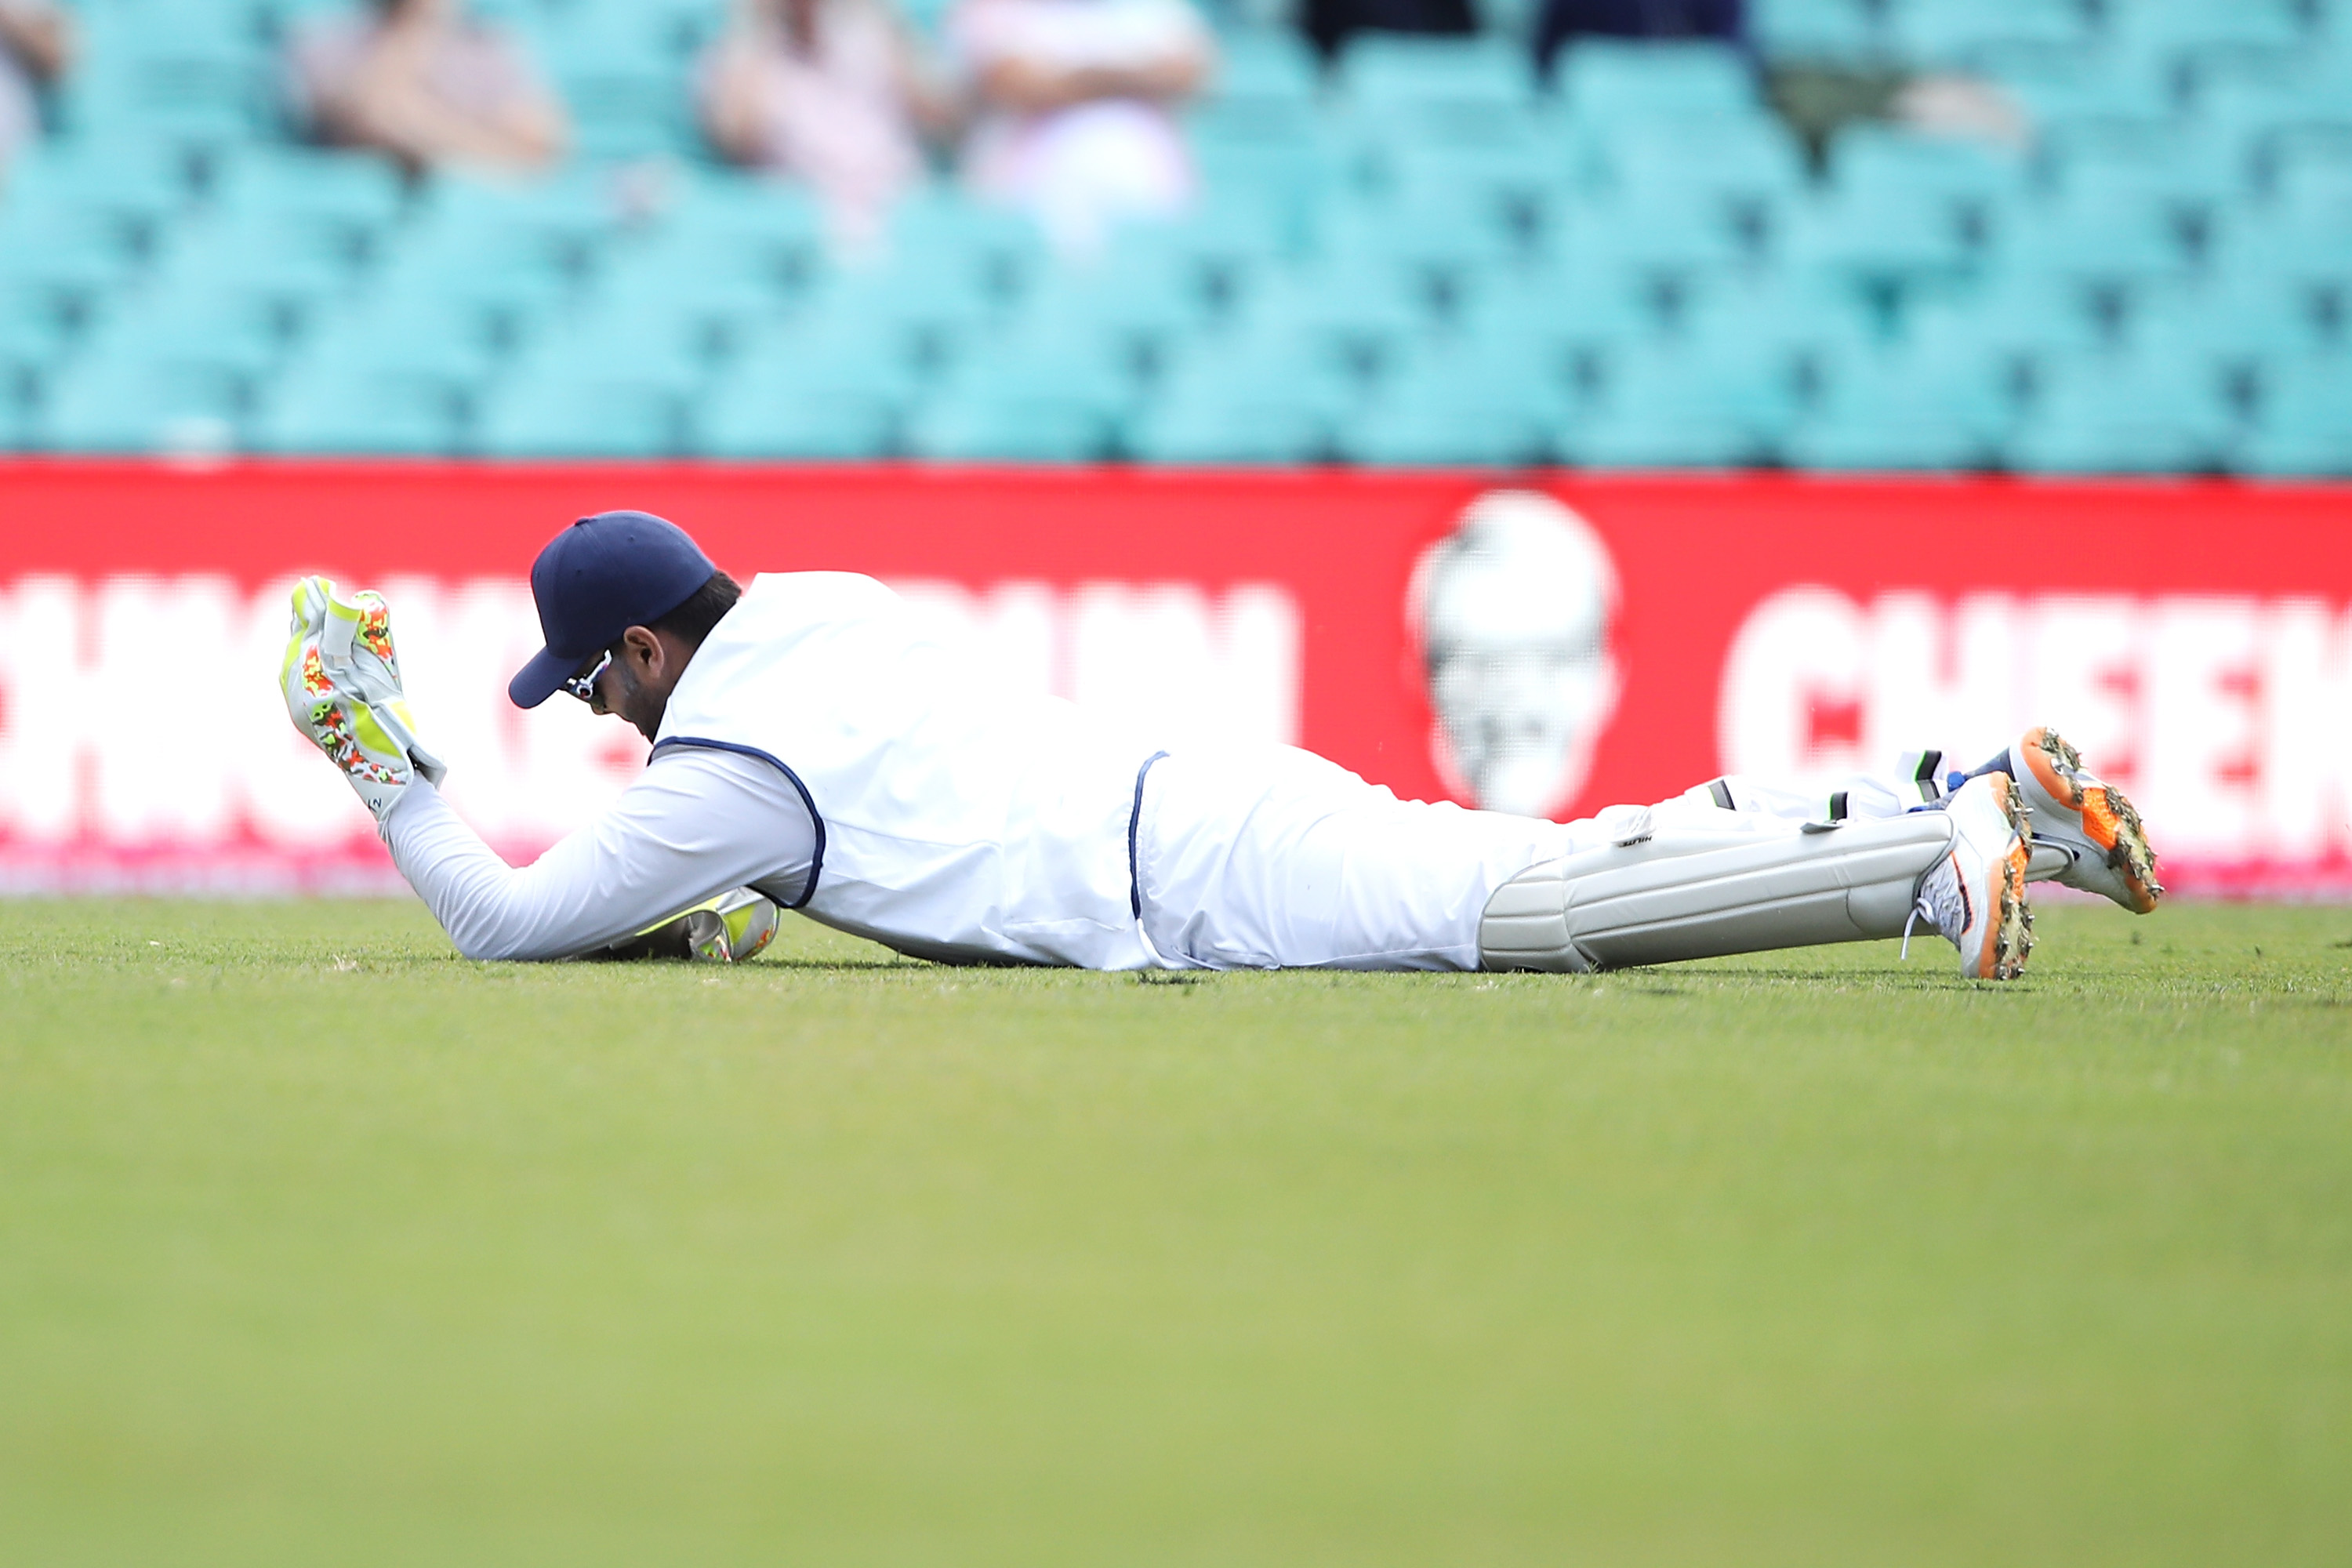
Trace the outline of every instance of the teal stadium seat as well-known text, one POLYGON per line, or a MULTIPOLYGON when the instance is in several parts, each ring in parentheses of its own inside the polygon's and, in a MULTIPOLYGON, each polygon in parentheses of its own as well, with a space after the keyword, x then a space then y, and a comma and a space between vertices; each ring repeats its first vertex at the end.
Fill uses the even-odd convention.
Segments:
POLYGON ((1363 404, 1363 385, 1294 333, 1278 329, 1221 333, 1195 342, 1170 373, 1152 405, 1134 422, 1129 439, 1131 454, 1141 460, 1179 464, 1290 465, 1321 460, 1332 453, 1335 431, 1354 417, 1363 404))
POLYGON ((1601 191, 1657 202, 1680 201, 1709 204, 1749 214, 1762 223, 1779 207, 1802 199, 1810 186, 1802 149, 1782 123, 1767 118, 1723 117, 1680 122, 1640 122, 1592 140, 1581 174, 1586 184, 1601 191))
POLYGON ((909 427, 908 447, 912 455, 935 460, 1068 463, 1099 460, 1113 455, 1118 442, 1117 421, 1104 406, 1050 384, 1010 384, 989 379, 968 384, 953 383, 940 389, 909 427))
POLYGON ((963 346, 999 330, 1010 317, 1011 305, 989 295, 958 258, 912 257, 867 269, 845 271, 824 279, 800 304, 797 316, 814 321, 874 325, 917 363, 944 363, 963 346))
POLYGON ((709 168, 674 171, 653 223, 663 236, 691 238, 712 245, 781 247, 798 252, 821 252, 825 243, 825 218, 814 195, 805 185, 764 175, 709 168))
POLYGON ((206 193, 207 205, 216 211, 291 213, 337 218, 361 227, 378 230, 403 220, 410 199, 406 184, 394 162, 373 153, 286 144, 268 144, 242 149, 220 163, 206 193))
POLYGON ((759 340, 713 381, 701 400, 695 427, 698 448, 708 456, 741 458, 870 458, 888 455, 900 446, 905 421, 923 385, 922 373, 899 325, 878 318, 811 312, 759 340))
POLYGON ((1561 182, 1570 166, 1556 139, 1531 120, 1509 132, 1476 142, 1372 134, 1361 144, 1371 159, 1367 184, 1373 191, 1405 197, 1473 191, 1482 197, 1530 208, 1540 205, 1561 182))
POLYGON ((1890 324, 1869 297, 1833 281, 1781 269, 1757 277, 1725 279, 1694 295, 1682 310, 1675 334, 1685 341, 1717 345, 1726 353, 1751 352, 1783 355, 1798 364, 1801 380, 1850 357, 1874 353, 1890 338, 1890 324))
POLYGON ((1258 110, 1276 116, 1286 111, 1301 116, 1312 116, 1320 89, 1320 73, 1311 48, 1290 28, 1251 27, 1228 30, 1219 39, 1219 66, 1210 88, 1212 105, 1258 110))
POLYGON ((86 315, 104 296, 137 277, 169 244, 172 220, 186 201, 186 189, 170 160, 151 151, 111 145, 69 149, 46 145, 22 157, 0 199, 0 273, 18 293, 43 295, 51 309, 71 319, 86 315))
POLYGON ((533 366, 490 394, 475 424, 474 447, 480 455, 501 458, 658 458, 682 455, 688 447, 687 398, 668 386, 628 374, 629 367, 597 366, 592 374, 567 363, 562 369, 533 366))
POLYGON ((1571 462, 1608 468, 1733 468, 1770 460, 1797 416, 1796 390, 1780 356, 1745 352, 1709 353, 1707 344, 1655 344, 1612 360, 1597 396, 1577 412, 1555 435, 1559 448, 1571 462))
POLYGON ((290 236, 307 230, 320 237, 300 242, 307 248, 341 249, 354 262, 369 260, 405 216, 407 194, 397 170, 388 160, 366 154, 281 147, 245 149, 225 163, 214 179, 205 205, 210 218, 224 226, 273 226, 290 236))
POLYGON ((2352 133, 2352 53, 2340 47, 2303 52, 2291 61, 2208 71, 2198 79, 2191 99, 2192 121, 2200 138, 2232 148, 2267 175, 2298 144, 2341 142, 2352 133))
POLYGON ((76 134, 137 135, 173 144, 203 147, 231 146, 282 132, 285 124, 282 67, 248 12, 196 4, 90 6, 82 14, 82 58, 59 89, 60 110, 76 134))
POLYGON ((2174 216, 2157 205, 2129 200, 2113 205, 2099 200, 2068 201, 2044 198, 2013 204, 1996 217, 1996 238, 1987 267, 2013 274, 2063 281, 2122 295, 2179 285, 2194 274, 2190 244, 2174 216))
POLYGON ((408 320, 469 349, 496 353, 527 341, 550 322, 559 321, 578 290, 558 272, 522 266, 484 267, 468 265, 462 247, 450 243, 398 248, 367 280, 367 290, 359 297, 370 311, 388 321, 408 320))
POLYGON ((223 453, 236 449, 253 400, 254 377, 217 352, 178 353, 168 346, 141 347, 140 352, 87 355, 77 360, 52 385, 37 425, 45 445, 60 451, 128 454, 185 452, 223 453))
POLYGON ((1864 66, 1889 58, 1890 47, 1876 6, 1861 0, 1750 0, 1748 16, 1749 33, 1764 57, 1778 62, 1864 66))
POLYGON ((465 449, 477 401, 496 373, 499 354, 484 323, 463 302, 427 295, 378 293, 331 312, 307 334, 270 389, 253 427, 253 441, 262 450, 312 453, 453 453, 465 449))
POLYGON ((1832 190, 1785 209, 1775 244, 1780 265, 1801 274, 1835 279, 1854 287, 1902 291, 1946 286, 1967 276, 1976 258, 1966 231, 1949 205, 1923 192, 1893 196, 1843 193, 1832 190))
POLYGON ((0 273, 0 418, 6 419, 12 445, 25 437, 24 425, 53 371, 64 362, 74 341, 73 325, 58 315, 40 297, 25 295, 11 289, 4 273, 0 273))
POLYGON ((891 213, 887 246, 888 263, 902 269, 945 274, 950 269, 966 269, 983 297, 1001 308, 1018 298, 1045 262, 1043 235, 1026 212, 979 203, 951 189, 935 186, 902 199, 891 213))
POLYGON ((1393 128, 1398 133, 1485 139, 1522 121, 1535 107, 1538 83, 1526 48, 1500 37, 1448 37, 1367 31, 1351 37, 1339 57, 1335 72, 1336 95, 1356 121, 1393 128))
POLYGON ((698 449, 704 456, 722 458, 870 460, 895 454, 903 416, 898 405, 881 397, 810 389, 795 384, 767 388, 747 382, 740 402, 727 391, 715 389, 704 402, 696 424, 698 449))
POLYGON ((2126 342, 2136 351, 2157 357, 2194 357, 2237 371, 2247 371, 2270 359, 2294 359, 2321 351, 2329 342, 2328 301, 2316 290, 2258 273, 2231 271, 2181 289, 2152 293, 2136 303, 2125 323, 2126 342))
POLYGON ((1465 338, 1483 340, 1516 337, 1570 360, 1600 363, 1612 353, 1660 338, 1666 325, 1651 291, 1622 278, 1596 278, 1567 265, 1479 278, 1463 302, 1459 330, 1465 338))
POLYGON ((1343 379, 1368 377, 1381 362, 1400 354, 1436 328, 1436 307, 1412 265, 1379 257, 1343 257, 1325 263, 1297 268, 1269 279, 1253 293, 1238 321, 1239 329, 1253 339, 1279 345, 1343 379))
POLYGON ((1988 287, 1916 302, 1901 318, 1896 343, 1935 363, 1981 366, 1991 382, 2020 400, 2058 360, 2084 358, 2112 351, 2119 343, 2120 320, 2105 312, 2102 296, 2089 288, 2063 279, 2013 274, 1993 279, 1988 287))
POLYGON ((2032 403, 2004 445, 2008 464, 2021 472, 2049 474, 2168 473, 2210 470, 2223 465, 2235 443, 2234 419, 2221 378, 2210 365, 2194 361, 2127 353, 2053 360, 2045 368, 2032 403))
POLYGON ((450 379, 392 365, 345 364, 322 360, 307 362, 277 378, 269 389, 265 405, 251 426, 250 443, 260 451, 299 456, 451 456, 468 449, 472 408, 470 397, 450 379))
POLYGON ((1793 466, 1818 470, 1958 472, 1991 467, 2015 416, 2012 401, 2002 384, 1998 366, 1985 356, 1955 349, 1887 345, 1873 351, 1838 357, 1817 393, 1816 406, 1784 437, 1784 454, 1793 466))
POLYGON ((1149 367, 1165 359, 1175 345, 1208 326, 1216 308, 1206 271, 1181 252, 1131 234, 1097 265, 1060 268, 1043 278, 1020 318, 1023 331, 1066 340, 1087 337, 1108 344, 1129 363, 1149 367))
POLYGON ((1450 279, 1473 269, 1511 267, 1534 254, 1536 238, 1531 225, 1524 230, 1514 224, 1511 205, 1501 195, 1471 183, 1451 186, 1423 186, 1381 196, 1342 197, 1327 204, 1320 216, 1318 251, 1326 263, 1392 263, 1413 268, 1427 277, 1450 279))
POLYGON ((590 292, 605 308, 684 322, 713 346, 721 349, 743 342, 792 310, 822 279, 827 267, 822 221, 804 192, 780 184, 732 178, 698 183, 654 223, 621 235, 607 249, 590 292))
POLYGON ((1631 287, 1660 297, 1688 293, 1708 278, 1737 270, 1755 260, 1755 237, 1741 229, 1735 212, 1700 202, 1675 199, 1672 193, 1628 193, 1615 195, 1583 195, 1562 205, 1559 237, 1552 244, 1559 269, 1576 288, 1612 292, 1631 287))
POLYGON ((1858 124, 1841 132, 1830 149, 1829 184, 1841 196, 1886 210, 1890 223, 1905 221, 1901 210, 1906 203, 1915 206, 1913 221, 1959 233, 1965 244, 1975 240, 2002 205, 2021 199, 2030 186, 2025 159, 1983 141, 1927 134, 1890 126, 1858 124))
POLYGON ((2091 18, 2081 0, 1895 0, 1886 7, 1889 37, 1894 55, 1914 64, 1949 67, 1976 67, 1989 55, 2020 48, 2086 47, 2092 41, 2091 18))
POLYGON ((1985 51, 1978 68, 2025 110, 2042 139, 2063 139, 2073 128, 2110 122, 2146 123, 2164 121, 2176 112, 2176 89, 2171 75, 2146 58, 2122 56, 2111 49, 2092 48, 2009 48, 1985 51))
POLYGON ((674 16, 658 7, 590 5, 547 16, 529 30, 540 61, 567 109, 577 154, 594 161, 698 156, 703 150, 703 136, 695 121, 688 78, 690 37, 680 32, 674 16))
POLYGON ((2273 477, 2352 476, 2352 357, 2339 352, 2274 362, 2264 368, 2256 426, 2242 443, 2237 455, 2239 466, 2250 472, 2273 477))
POLYGON ((2296 0, 2132 0, 2128 4, 2109 7, 2106 28, 2111 46, 2125 54, 2191 69, 2226 57, 2287 61, 2313 43, 2296 0))
POLYGON ((1647 121, 1684 122, 1705 118, 1749 119, 1763 112, 1754 73, 1740 53, 1731 46, 1707 42, 1671 43, 1584 38, 1565 48, 1556 66, 1557 88, 1573 121, 1606 132, 1647 121))
POLYGON ((594 381, 616 379, 656 385, 683 396, 709 376, 712 357, 709 344, 696 341, 691 320, 668 310, 640 310, 625 301, 616 309, 610 301, 584 302, 502 366, 504 380, 594 381))
POLYGON ((2292 223, 2315 231, 2323 229, 2352 230, 2352 142, 2314 140, 2290 149, 2281 160, 2275 174, 2273 209, 2292 223))
POLYGON ((1187 117, 1186 135, 1202 188, 1220 203, 1247 202, 1275 209, 1312 202, 1323 188, 1339 183, 1344 150, 1312 110, 1284 108, 1272 111, 1213 102, 1187 117))
POLYGON ((2249 194, 2254 184, 2252 162, 2236 143, 2179 125, 2115 121, 2073 127, 2050 138, 2044 154, 2051 166, 2054 194, 2068 205, 2128 215, 2142 210, 2154 211, 2176 222, 2193 221, 2249 194))
POLYGON ((74 207, 38 212, 17 209, 0 220, 0 273, 20 289, 46 291, 60 312, 76 316, 141 273, 149 255, 146 247, 130 243, 123 226, 102 213, 74 207))
POLYGON ((172 290, 145 289, 121 300, 83 336, 79 353, 92 361, 118 360, 128 363, 152 359, 213 363, 258 384, 275 371, 286 355, 293 327, 267 295, 215 293, 202 287, 172 290))
POLYGON ((445 173, 434 176, 395 254, 437 255, 475 270, 574 279, 589 272, 615 235, 623 217, 610 185, 591 170, 546 178, 509 181, 445 173))
POLYGON ((188 161, 173 150, 143 138, 81 136, 36 144, 23 151, 10 166, 5 187, 0 187, 0 224, 21 213, 45 213, 70 210, 100 215, 131 235, 130 244, 185 209, 194 199, 188 161))
POLYGON ((1169 220, 1134 222, 1115 233, 1105 259, 1104 271, 1113 276, 1137 268, 1181 275, 1188 289, 1196 288, 1211 315, 1226 313, 1246 296, 1255 283, 1312 252, 1314 204, 1301 201, 1280 204, 1211 192, 1194 210, 1169 220))
POLYGON ((1552 430, 1567 417, 1572 401, 1564 365, 1537 342, 1516 335, 1463 340, 1419 350, 1391 373, 1363 411, 1334 431, 1339 454, 1362 464, 1399 466, 1475 465, 1492 468, 1528 466, 1549 460, 1552 430))
POLYGON ((1098 322, 1032 314, 1007 333, 975 347, 955 363, 939 389, 977 395, 992 388, 1029 395, 1049 389, 1122 416, 1141 396, 1147 369, 1119 332, 1098 322))
POLYGON ((155 271, 156 282, 176 288, 198 283, 234 282, 238 294, 275 296, 292 309, 351 295, 363 279, 364 245, 338 225, 313 221, 299 215, 262 212, 245 214, 223 212, 184 222, 155 271))

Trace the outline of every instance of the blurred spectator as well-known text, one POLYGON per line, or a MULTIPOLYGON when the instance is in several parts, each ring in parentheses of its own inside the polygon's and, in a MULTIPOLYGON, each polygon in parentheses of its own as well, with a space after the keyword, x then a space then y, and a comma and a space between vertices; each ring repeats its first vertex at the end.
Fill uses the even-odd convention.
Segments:
POLYGON ((1711 38, 1735 42, 1744 39, 1744 0, 1546 0, 1538 21, 1535 48, 1539 68, 1549 70, 1558 50, 1572 38, 1590 36, 1640 38, 1711 38))
POLYGON ((299 110, 320 140, 385 152, 414 171, 448 163, 520 170, 542 169, 562 155, 567 129, 563 112, 517 42, 502 31, 467 19, 461 0, 375 0, 370 12, 333 16, 300 27, 291 42, 289 62, 299 110))
POLYGON ((1305 0, 1299 23, 1309 38, 1327 57, 1337 53, 1349 37, 1363 31, 1435 35, 1468 35, 1477 30, 1477 19, 1467 0, 1305 0))
POLYGON ((924 172, 919 132, 945 133, 955 123, 955 104, 923 62, 908 32, 884 0, 737 0, 730 26, 705 58, 700 86, 702 116, 713 142, 732 161, 803 179, 814 188, 846 239, 866 242, 878 234, 888 204, 924 172))
POLYGON ((1171 108, 1201 89, 1213 66, 1213 46, 1200 16, 1181 0, 961 0, 950 19, 953 44, 977 87, 983 112, 966 147, 965 174, 975 191, 1031 208, 1058 247, 1081 254, 1099 248, 1111 221, 1123 215, 1166 215, 1189 205, 1196 189, 1193 171, 1171 108))
POLYGON ((17 149, 38 135, 40 125, 39 89, 58 78, 71 61, 73 40, 68 16, 47 0, 0 0, 0 169, 4 169, 17 149))

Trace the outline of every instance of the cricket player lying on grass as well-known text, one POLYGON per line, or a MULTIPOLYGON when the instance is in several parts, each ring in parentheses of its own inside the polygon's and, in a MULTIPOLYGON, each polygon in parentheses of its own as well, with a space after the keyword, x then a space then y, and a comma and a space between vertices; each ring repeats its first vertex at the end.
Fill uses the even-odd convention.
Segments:
POLYGON ((1895 777, 1858 779, 1829 802, 1737 776, 1569 824, 1402 800, 1313 753, 1286 747, 1174 748, 1056 699, 986 689, 880 582, 835 572, 761 575, 740 590, 676 526, 641 512, 610 512, 578 521, 544 548, 530 574, 546 646, 509 683, 513 701, 532 708, 560 689, 633 724, 654 744, 648 766, 609 812, 520 870, 506 865, 437 794, 442 770, 408 720, 383 602, 310 578, 299 587, 282 684, 293 721, 340 765, 373 813, 396 864, 467 957, 538 960, 650 949, 740 959, 767 941, 778 905, 923 959, 1090 967, 1581 970, 1937 931, 1957 945, 1964 976, 2012 978, 2032 946, 2026 882, 2049 877, 2146 913, 2160 896, 2152 853, 2133 809, 2052 732, 2037 729, 1948 792, 1932 752, 1895 777))

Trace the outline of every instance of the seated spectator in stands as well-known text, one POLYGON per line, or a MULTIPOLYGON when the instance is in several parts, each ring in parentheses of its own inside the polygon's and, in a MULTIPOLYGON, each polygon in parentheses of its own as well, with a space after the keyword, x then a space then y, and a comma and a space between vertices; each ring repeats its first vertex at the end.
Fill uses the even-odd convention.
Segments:
POLYGON ((1313 43, 1327 57, 1336 54, 1350 36, 1366 31, 1428 35, 1468 35, 1477 30, 1477 17, 1467 0, 1305 0, 1299 15, 1300 26, 1313 43))
POLYGON ((59 78, 70 62, 74 42, 68 16, 48 0, 0 0, 0 171, 4 169, 19 147, 37 137, 40 130, 39 89, 59 78))
POLYGON ((1172 110, 1202 88, 1214 65, 1213 45, 1199 15, 1181 0, 962 0, 950 16, 952 43, 977 89, 983 113, 965 146, 964 174, 975 192, 1031 208, 1057 247, 1078 255, 1097 250, 1119 216, 1166 216, 1189 205, 1195 193, 1195 175, 1172 110))
POLYGON ((544 168, 561 157, 568 132, 564 113, 517 42, 504 32, 467 18, 461 0, 375 0, 369 12, 331 17, 301 27, 292 40, 289 61, 299 109, 320 140, 385 152, 414 172, 447 163, 522 172, 544 168))
POLYGON ((1738 43, 1744 40, 1744 0, 1546 0, 1538 21, 1535 47, 1538 68, 1549 70, 1559 47, 1577 37, 1675 39, 1709 38, 1738 43))
POLYGON ((923 61, 910 35, 884 0, 737 0, 731 25, 704 60, 700 90, 703 121, 714 143, 733 162, 802 179, 816 191, 844 239, 856 246, 878 236, 888 204, 925 172, 919 133, 945 134, 955 125, 956 105, 923 61))

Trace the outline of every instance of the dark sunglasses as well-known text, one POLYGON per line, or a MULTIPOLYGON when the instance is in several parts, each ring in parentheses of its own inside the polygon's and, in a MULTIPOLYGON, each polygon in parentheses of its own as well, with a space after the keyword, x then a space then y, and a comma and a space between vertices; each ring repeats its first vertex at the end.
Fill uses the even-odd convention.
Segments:
POLYGON ((564 679, 562 688, 571 695, 593 707, 596 705, 596 682, 613 663, 613 654, 608 648, 598 658, 593 666, 564 679))

